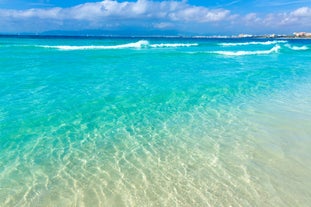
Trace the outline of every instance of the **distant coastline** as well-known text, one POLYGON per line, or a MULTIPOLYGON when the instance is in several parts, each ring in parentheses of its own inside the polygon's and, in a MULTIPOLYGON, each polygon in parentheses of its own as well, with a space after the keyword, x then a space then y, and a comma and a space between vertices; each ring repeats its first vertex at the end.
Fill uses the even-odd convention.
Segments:
POLYGON ((295 32, 291 35, 285 34, 273 34, 257 35, 243 34, 239 34, 239 35, 235 37, 239 38, 246 38, 244 37, 249 38, 311 38, 311 33, 305 32, 295 32))
POLYGON ((29 38, 83 38, 81 39, 88 38, 183 38, 188 39, 186 38, 203 39, 231 39, 229 38, 236 39, 247 39, 245 38, 252 39, 311 39, 311 33, 305 32, 295 32, 292 34, 272 34, 254 35, 250 34, 228 35, 108 35, 110 34, 106 35, 105 34, 101 35, 95 34, 96 35, 75 34, 69 35, 71 34, 0 34, 0 38, 3 37, 8 37, 29 38))

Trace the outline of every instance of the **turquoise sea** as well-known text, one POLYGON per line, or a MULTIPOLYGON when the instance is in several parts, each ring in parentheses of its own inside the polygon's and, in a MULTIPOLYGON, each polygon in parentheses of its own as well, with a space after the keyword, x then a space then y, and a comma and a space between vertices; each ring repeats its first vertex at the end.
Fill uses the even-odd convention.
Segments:
POLYGON ((111 206, 186 206, 253 206, 309 206, 311 202, 311 39, 223 39, 201 38, 141 38, 23 37, 2 36, 0 40, 0 207, 10 207, 111 206))

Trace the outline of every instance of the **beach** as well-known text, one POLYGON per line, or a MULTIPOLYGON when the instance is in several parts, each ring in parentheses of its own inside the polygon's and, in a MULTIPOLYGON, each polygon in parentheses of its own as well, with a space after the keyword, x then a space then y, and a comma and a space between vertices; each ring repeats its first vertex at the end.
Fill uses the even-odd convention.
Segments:
POLYGON ((200 206, 308 206, 311 200, 311 39, 233 38, 97 37, 62 37, 58 36, 14 37, 0 37, 0 205, 1 206, 200 206))

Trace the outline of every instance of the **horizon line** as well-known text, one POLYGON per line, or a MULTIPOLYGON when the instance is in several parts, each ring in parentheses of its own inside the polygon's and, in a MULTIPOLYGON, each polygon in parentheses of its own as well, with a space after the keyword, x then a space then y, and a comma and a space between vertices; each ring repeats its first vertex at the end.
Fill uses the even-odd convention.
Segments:
MULTIPOLYGON (((277 38, 301 38, 301 37, 296 37, 295 32, 292 34, 262 34, 258 35, 250 34, 228 35, 120 35, 101 35, 95 34, 97 35, 87 34, 54 34, 26 33, 8 34, 10 33, 0 33, 0 37, 57 37, 66 37, 71 38, 69 37, 88 38, 191 38, 195 39, 214 38, 224 38, 222 39, 229 38, 272 38, 270 39, 277 38)), ((304 38, 311 38, 310 36, 302 36, 303 39, 304 38)), ((311 33, 306 33, 309 34, 311 33)))

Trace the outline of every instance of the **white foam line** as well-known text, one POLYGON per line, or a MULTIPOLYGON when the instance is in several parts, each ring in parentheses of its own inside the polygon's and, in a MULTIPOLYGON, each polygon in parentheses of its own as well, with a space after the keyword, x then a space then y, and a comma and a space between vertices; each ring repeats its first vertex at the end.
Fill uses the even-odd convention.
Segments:
POLYGON ((283 40, 276 41, 276 40, 275 41, 271 41, 259 42, 261 41, 254 42, 256 41, 251 42, 247 42, 233 43, 221 43, 218 45, 225 46, 238 46, 253 45, 269 45, 281 43, 287 43, 287 41, 283 40))
POLYGON ((196 43, 162 43, 160 44, 152 44, 149 46, 155 48, 162 47, 185 47, 198 46, 198 44, 196 43))
POLYGON ((275 46, 269 50, 253 51, 219 51, 209 52, 212 53, 218 54, 222 55, 231 56, 235 56, 252 55, 261 55, 266 54, 277 53, 279 51, 280 47, 281 46, 277 45, 275 46))
POLYGON ((140 41, 132 43, 118 45, 106 46, 97 46, 93 45, 85 46, 79 46, 61 45, 57 45, 53 46, 49 45, 37 45, 37 47, 49 48, 63 50, 99 50, 114 49, 118 49, 137 48, 146 48, 150 47, 152 48, 171 47, 185 47, 198 46, 198 44, 196 43, 167 43, 153 44, 149 44, 149 42, 145 40, 140 40, 140 41))
POLYGON ((297 46, 291 46, 290 44, 286 44, 285 46, 293 50, 299 50, 297 51, 302 50, 307 50, 310 49, 306 46, 299 46, 301 47, 297 46))
POLYGON ((149 42, 145 40, 141 40, 139 41, 134 43, 130 43, 118 45, 106 46, 96 46, 92 45, 88 46, 76 46, 60 45, 52 46, 46 45, 42 45, 38 47, 49 48, 50 48, 62 50, 86 50, 111 49, 117 49, 134 48, 141 48, 148 45, 149 43, 149 42))

